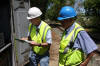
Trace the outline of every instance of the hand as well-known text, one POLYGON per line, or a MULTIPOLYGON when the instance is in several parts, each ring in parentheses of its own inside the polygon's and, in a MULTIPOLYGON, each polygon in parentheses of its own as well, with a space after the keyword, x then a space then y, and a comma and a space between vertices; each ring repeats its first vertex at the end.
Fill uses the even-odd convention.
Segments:
POLYGON ((20 39, 22 40, 27 40, 29 39, 24 37, 22 38, 20 39))
POLYGON ((32 45, 36 45, 38 43, 34 41, 30 41, 31 46, 32 45))

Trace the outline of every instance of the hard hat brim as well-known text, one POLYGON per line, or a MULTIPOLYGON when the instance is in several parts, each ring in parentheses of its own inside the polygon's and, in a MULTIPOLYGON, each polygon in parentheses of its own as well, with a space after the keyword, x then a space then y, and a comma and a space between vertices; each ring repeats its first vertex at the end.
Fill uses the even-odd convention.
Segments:
POLYGON ((29 20, 34 18, 28 17, 26 18, 29 20))
POLYGON ((70 18, 70 17, 65 18, 61 17, 56 18, 61 21, 62 20, 70 18))
POLYGON ((67 17, 66 18, 62 17, 58 17, 57 20, 61 21, 62 20, 72 18, 76 16, 75 14, 75 16, 67 17))
POLYGON ((63 18, 62 17, 58 17, 57 20, 63 20, 63 18))
POLYGON ((33 19, 38 17, 39 16, 33 17, 28 17, 27 15, 27 18, 28 20, 33 19))
POLYGON ((42 11, 40 14, 34 17, 35 16, 29 16, 31 17, 27 16, 27 19, 30 19, 28 20, 36 18, 42 15, 42 11))

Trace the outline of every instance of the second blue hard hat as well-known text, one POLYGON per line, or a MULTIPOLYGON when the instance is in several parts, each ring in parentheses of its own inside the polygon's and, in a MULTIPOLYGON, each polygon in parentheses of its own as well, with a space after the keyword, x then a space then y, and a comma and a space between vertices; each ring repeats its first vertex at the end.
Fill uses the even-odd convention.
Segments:
POLYGON ((61 20, 72 18, 76 16, 77 15, 74 9, 75 8, 73 8, 70 6, 65 6, 61 8, 59 15, 61 16, 56 19, 61 20))

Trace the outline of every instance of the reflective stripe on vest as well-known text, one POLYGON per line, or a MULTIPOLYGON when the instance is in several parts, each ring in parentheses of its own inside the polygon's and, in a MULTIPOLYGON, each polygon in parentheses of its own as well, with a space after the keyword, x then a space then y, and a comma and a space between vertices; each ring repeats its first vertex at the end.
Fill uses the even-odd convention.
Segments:
MULTIPOLYGON (((44 22, 42 21, 41 26, 40 26, 40 30, 39 31, 38 34, 36 34, 36 27, 31 24, 29 25, 29 33, 31 31, 30 36, 32 41, 32 40, 38 43, 45 43, 46 42, 46 34, 49 28, 50 29, 50 26, 44 22), (33 28, 31 29, 31 27, 33 28), (32 26, 33 26, 33 27, 32 26), (31 30, 30 29, 31 29, 31 30)), ((36 54, 43 55, 45 52, 47 52, 48 49, 48 47, 39 47, 39 46, 33 46, 33 50, 36 54)))
MULTIPOLYGON (((79 31, 85 30, 79 24, 75 23, 75 26, 74 29, 69 33, 69 35, 66 37, 65 33, 63 34, 61 42, 60 42, 60 49, 59 49, 59 66, 69 65, 68 66, 71 65, 70 63, 74 63, 74 66, 75 64, 78 64, 78 63, 74 63, 74 62, 72 62, 72 60, 76 60, 76 59, 67 60, 66 58, 69 57, 70 55, 73 51, 72 48, 69 47, 69 48, 66 54, 64 54, 64 51, 65 51, 66 47, 68 47, 69 44, 70 44, 71 39, 74 42, 77 36, 77 35, 79 31), (71 62, 70 62, 71 61, 71 62)), ((79 53, 79 55, 82 56, 80 54, 83 53, 81 51, 77 50, 78 53, 79 53)), ((79 63, 81 62, 82 58, 80 58, 81 59, 79 63)), ((75 55, 74 56, 75 56, 75 55)))

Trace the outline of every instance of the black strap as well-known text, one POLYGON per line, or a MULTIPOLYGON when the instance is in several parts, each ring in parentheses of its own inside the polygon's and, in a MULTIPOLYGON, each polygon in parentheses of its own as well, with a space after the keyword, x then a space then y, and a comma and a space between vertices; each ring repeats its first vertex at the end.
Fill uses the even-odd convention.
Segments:
POLYGON ((33 26, 32 24, 29 32, 28 40, 32 41, 30 40, 32 40, 30 35, 33 27, 33 26))

